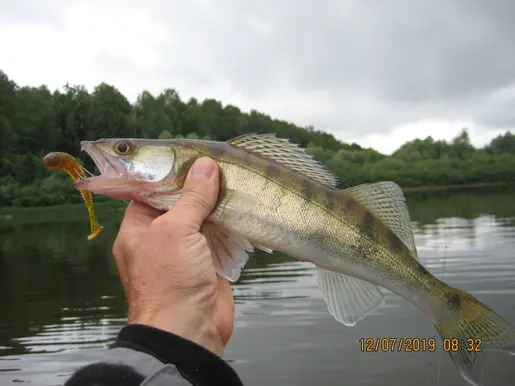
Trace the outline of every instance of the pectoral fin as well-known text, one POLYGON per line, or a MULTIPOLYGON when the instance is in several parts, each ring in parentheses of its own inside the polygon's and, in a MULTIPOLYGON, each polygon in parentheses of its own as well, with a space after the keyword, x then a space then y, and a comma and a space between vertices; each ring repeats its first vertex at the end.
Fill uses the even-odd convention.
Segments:
POLYGON ((378 286, 362 280, 352 277, 320 268, 318 268, 319 286, 322 291, 330 313, 338 321, 347 326, 353 326, 378 307, 384 300, 384 296, 378 286))
POLYGON ((248 252, 252 252, 254 248, 250 242, 243 236, 236 234, 221 226, 207 220, 203 225, 201 232, 205 236, 207 240, 213 255, 214 263, 217 273, 222 277, 232 282, 237 281, 243 268, 247 262, 249 257, 248 252))

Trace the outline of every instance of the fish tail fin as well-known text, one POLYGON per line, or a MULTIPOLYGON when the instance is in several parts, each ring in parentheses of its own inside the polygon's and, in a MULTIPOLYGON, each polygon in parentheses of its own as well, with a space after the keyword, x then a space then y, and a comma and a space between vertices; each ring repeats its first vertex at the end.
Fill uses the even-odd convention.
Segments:
POLYGON ((471 385, 478 386, 482 384, 482 378, 481 355, 483 351, 499 351, 515 355, 515 329, 512 325, 471 295, 456 288, 448 287, 447 295, 449 300, 449 306, 454 311, 452 316, 444 321, 434 323, 443 341, 443 349, 449 353, 454 363, 462 375, 471 385))

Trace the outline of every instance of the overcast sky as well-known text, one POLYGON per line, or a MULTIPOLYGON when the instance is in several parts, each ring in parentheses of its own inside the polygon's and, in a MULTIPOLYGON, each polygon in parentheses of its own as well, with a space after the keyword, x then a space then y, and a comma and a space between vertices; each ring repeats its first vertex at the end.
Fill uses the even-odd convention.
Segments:
POLYGON ((515 128, 515 0, 387 0, 310 0, 187 0, 104 1, 86 0, 0 0, 0 68, 20 86, 47 84, 52 90, 66 84, 84 84, 90 90, 102 81, 115 85, 132 102, 144 88, 155 95, 167 87, 176 88, 182 98, 214 98, 247 111, 253 108, 277 118, 327 131, 346 142, 355 142, 389 154, 407 140, 429 136, 451 140, 464 126, 469 127, 473 143, 480 146, 498 134, 515 128))

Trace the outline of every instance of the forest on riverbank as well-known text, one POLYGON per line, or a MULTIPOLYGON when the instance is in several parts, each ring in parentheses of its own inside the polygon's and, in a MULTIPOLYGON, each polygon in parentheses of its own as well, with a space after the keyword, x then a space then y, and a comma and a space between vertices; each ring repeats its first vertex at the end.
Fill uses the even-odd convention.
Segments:
POLYGON ((50 90, 44 85, 37 87, 20 87, 0 70, 0 206, 42 206, 76 202, 80 202, 80 195, 74 190, 71 180, 62 172, 50 172, 42 166, 41 158, 50 151, 63 151, 79 157, 90 171, 96 171, 91 161, 84 153, 80 153, 80 141, 109 137, 169 138, 178 137, 201 138, 223 141, 249 132, 271 133, 299 144, 340 178, 343 187, 381 180, 392 180, 404 187, 471 184, 515 181, 515 136, 510 131, 495 138, 483 148, 476 148, 471 144, 467 129, 451 141, 434 140, 430 137, 407 142, 390 155, 381 154, 376 150, 342 142, 332 135, 311 127, 300 127, 254 110, 247 113, 232 105, 225 105, 214 99, 182 101, 175 89, 164 89, 157 97, 144 90, 133 104, 114 86, 103 83, 95 87, 91 94, 85 87, 65 85, 61 90, 50 90))

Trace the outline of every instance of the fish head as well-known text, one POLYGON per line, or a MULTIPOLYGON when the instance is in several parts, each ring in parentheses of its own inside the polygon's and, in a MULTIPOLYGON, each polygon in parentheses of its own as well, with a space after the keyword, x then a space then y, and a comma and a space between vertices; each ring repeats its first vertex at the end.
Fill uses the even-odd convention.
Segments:
POLYGON ((75 187, 81 190, 88 190, 94 193, 107 195, 117 199, 148 201, 144 199, 151 195, 170 193, 180 190, 184 179, 184 175, 187 171, 184 166, 191 164, 198 155, 195 151, 187 150, 180 140, 127 139, 123 138, 113 138, 81 142, 81 147, 92 159, 100 172, 99 176, 84 179, 76 182, 75 187))

